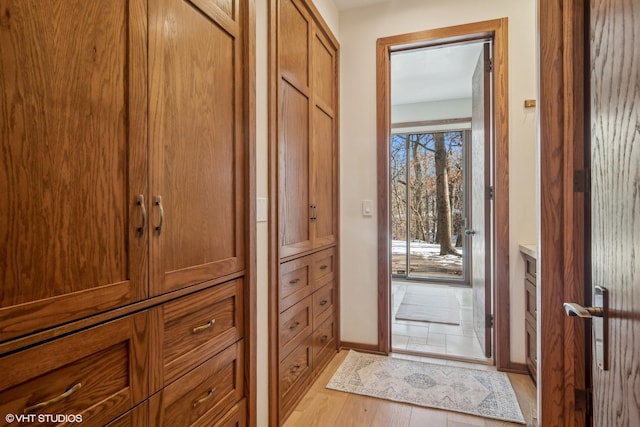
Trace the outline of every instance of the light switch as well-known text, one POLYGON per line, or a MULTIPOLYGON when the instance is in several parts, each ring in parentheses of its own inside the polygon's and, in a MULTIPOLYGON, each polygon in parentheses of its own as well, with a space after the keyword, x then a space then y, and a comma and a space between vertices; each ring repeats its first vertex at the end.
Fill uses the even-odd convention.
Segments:
POLYGON ((363 200, 362 203, 362 215, 365 217, 369 217, 373 216, 373 204, 372 200, 363 200))
POLYGON ((259 222, 266 222, 268 218, 268 207, 267 198, 259 197, 257 198, 256 209, 256 221, 259 222))

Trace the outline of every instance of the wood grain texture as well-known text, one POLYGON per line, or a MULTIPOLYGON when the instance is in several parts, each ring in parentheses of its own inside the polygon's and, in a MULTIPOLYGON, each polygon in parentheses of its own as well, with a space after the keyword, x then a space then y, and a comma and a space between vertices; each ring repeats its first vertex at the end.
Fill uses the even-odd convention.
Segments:
POLYGON ((140 213, 135 203, 135 194, 146 194, 146 178, 138 174, 128 175, 132 169, 144 169, 145 123, 130 123, 131 118, 145 118, 144 72, 145 18, 139 1, 126 2, 114 0, 95 4, 71 0, 42 6, 39 2, 5 1, 1 2, 0 45, 1 130, 0 173, 0 279, 3 283, 0 298, 0 340, 92 314, 140 299, 146 295, 146 243, 136 233, 140 213), (66 304, 76 294, 89 290, 95 295, 65 312, 51 313, 57 309, 38 303, 57 296, 57 304, 66 304), (117 298, 108 286, 118 284, 117 298), (132 72, 129 67, 133 64, 144 66, 132 72))
POLYGON ((590 13, 591 27, 591 117, 592 203, 592 284, 608 288, 610 293, 609 348, 610 366, 608 372, 593 367, 594 385, 594 426, 640 425, 640 295, 640 198, 640 53, 637 46, 640 39, 640 4, 630 0, 592 0, 590 13))
POLYGON ((495 155, 494 210, 496 223, 494 240, 495 244, 494 264, 495 278, 495 323, 494 330, 496 343, 495 360, 498 369, 511 370, 514 366, 511 361, 510 350, 509 277, 509 182, 508 161, 509 157, 508 72, 508 23, 506 18, 428 30, 382 38, 377 41, 377 161, 378 221, 378 350, 386 354, 390 348, 390 250, 388 237, 390 228, 389 219, 389 136, 392 132, 389 107, 390 91, 390 65, 389 56, 392 51, 404 50, 409 45, 413 48, 489 38, 493 38, 493 64, 495 155))
POLYGON ((205 13, 209 10, 192 4, 170 0, 159 0, 149 4, 150 134, 150 146, 152 194, 151 225, 153 259, 155 268, 152 272, 151 292, 158 294, 234 272, 243 268, 245 211, 243 189, 244 185, 243 132, 240 124, 243 89, 240 61, 241 48, 238 34, 218 24, 217 15, 205 13), (165 216, 160 230, 160 207, 155 201, 161 195, 165 216))
POLYGON ((82 386, 68 397, 38 412, 42 413, 81 414, 84 422, 93 425, 103 425, 122 414, 147 397, 147 374, 146 355, 148 350, 146 336, 147 316, 143 312, 41 345, 0 359, 0 368, 6 373, 0 381, 0 409, 5 413, 20 414, 27 407, 56 397, 78 383, 82 386), (39 363, 32 362, 39 359, 39 363), (42 355, 49 356, 43 359, 42 355))

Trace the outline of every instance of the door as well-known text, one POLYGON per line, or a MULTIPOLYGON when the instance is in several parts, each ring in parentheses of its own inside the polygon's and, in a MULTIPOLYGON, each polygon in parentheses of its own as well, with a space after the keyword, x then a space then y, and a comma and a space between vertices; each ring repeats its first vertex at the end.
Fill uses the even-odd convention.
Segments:
POLYGON ((473 291, 473 307, 474 329, 486 357, 491 357, 491 308, 492 284, 491 271, 491 238, 492 234, 491 205, 492 193, 490 188, 491 182, 491 103, 490 62, 490 43, 485 43, 473 74, 472 87, 472 131, 471 154, 471 193, 470 226, 465 233, 471 237, 471 252, 472 266, 471 280, 473 291))
POLYGON ((607 371, 599 368, 594 357, 593 374, 593 418, 595 426, 640 426, 640 267, 640 121, 640 52, 636 44, 640 37, 640 4, 630 0, 591 0, 591 35, 591 177, 592 225, 591 229, 592 285, 607 287, 609 295, 609 326, 608 330, 609 340, 609 366, 607 371))
POLYGON ((76 0, 49 2, 18 0, 2 0, 0 26, 0 255, 0 341, 132 303, 147 296, 147 233, 144 226, 143 207, 147 207, 146 148, 146 2, 139 0, 118 0, 91 2, 76 0))
POLYGON ((221 7, 222 2, 213 0, 151 0, 149 4, 149 60, 150 78, 149 91, 151 204, 150 229, 153 266, 151 288, 154 295, 224 276, 242 270, 244 253, 244 178, 243 133, 241 73, 241 36, 237 21, 240 15, 233 6, 221 7))

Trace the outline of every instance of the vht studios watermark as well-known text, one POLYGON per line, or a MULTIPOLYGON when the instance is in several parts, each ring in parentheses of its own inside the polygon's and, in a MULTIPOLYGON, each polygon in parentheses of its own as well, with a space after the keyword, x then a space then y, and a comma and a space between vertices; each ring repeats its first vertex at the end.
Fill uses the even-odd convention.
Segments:
POLYGON ((41 414, 8 414, 4 417, 7 423, 36 423, 34 422, 43 423, 82 423, 82 415, 52 414, 43 413, 41 414))

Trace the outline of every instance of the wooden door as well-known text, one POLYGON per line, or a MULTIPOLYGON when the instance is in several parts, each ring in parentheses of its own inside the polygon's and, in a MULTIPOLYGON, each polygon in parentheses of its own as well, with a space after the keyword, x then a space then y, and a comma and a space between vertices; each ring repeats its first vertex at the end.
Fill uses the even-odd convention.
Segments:
POLYGON ((312 191, 313 203, 312 229, 313 235, 313 244, 316 248, 330 245, 336 242, 337 218, 336 197, 337 193, 339 172, 337 166, 337 75, 337 66, 336 49, 318 33, 314 31, 312 48, 313 90, 313 133, 312 150, 313 165, 312 174, 313 180, 312 191))
POLYGON ((146 173, 146 8, 144 0, 113 0, 103 1, 61 0, 53 2, 34 0, 0 0, 0 310, 0 341, 104 311, 142 299, 147 295, 147 230, 143 226, 141 197, 148 208, 146 173))
POLYGON ((311 129, 311 85, 309 67, 310 54, 309 50, 311 25, 310 18, 302 6, 291 0, 283 0, 279 3, 278 26, 281 30, 278 39, 278 62, 277 66, 279 78, 278 109, 278 198, 280 257, 285 257, 297 254, 313 248, 311 229, 314 212, 313 202, 311 198, 311 129))
POLYGON ((491 147, 490 68, 489 64, 490 56, 490 45, 486 42, 479 57, 472 79, 472 120, 471 175, 471 231, 472 271, 471 278, 473 293, 474 329, 486 357, 491 357, 491 297, 492 293, 491 262, 492 251, 491 238, 492 233, 491 210, 490 172, 491 168, 491 147))
POLYGON ((640 52, 637 47, 640 36, 640 4, 631 0, 591 0, 590 20, 591 24, 591 165, 592 171, 591 196, 592 212, 591 242, 592 267, 592 285, 606 287, 609 292, 609 370, 603 370, 598 367, 594 356, 593 377, 593 417, 595 427, 640 426, 640 259, 640 111, 640 52))
POLYGON ((152 294, 156 295, 240 271, 244 264, 244 208, 243 144, 241 36, 239 23, 239 0, 150 0, 149 5, 149 61, 150 77, 149 130, 151 193, 152 294))

